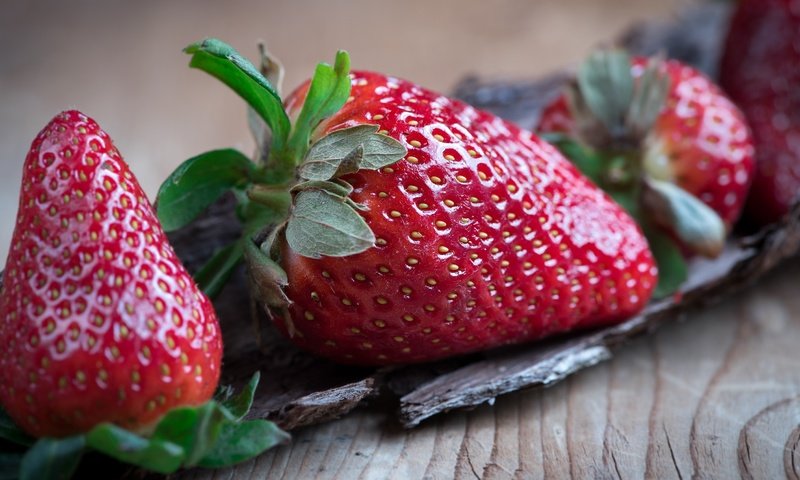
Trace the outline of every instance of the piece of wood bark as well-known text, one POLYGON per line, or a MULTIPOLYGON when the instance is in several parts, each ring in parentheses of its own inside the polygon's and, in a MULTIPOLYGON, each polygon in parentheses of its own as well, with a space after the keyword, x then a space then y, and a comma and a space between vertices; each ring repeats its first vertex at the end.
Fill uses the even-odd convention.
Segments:
MULTIPOLYGON (((339 366, 307 354, 295 348, 262 321, 252 321, 257 313, 251 308, 242 273, 238 272, 215 304, 222 320, 226 349, 223 381, 237 385, 244 383, 254 370, 261 370, 263 379, 251 415, 271 419, 288 429, 325 421, 342 415, 381 392, 399 403, 399 421, 409 428, 438 413, 459 408, 470 408, 515 390, 552 384, 579 370, 610 358, 615 347, 631 338, 652 331, 664 322, 678 318, 685 312, 716 300, 759 277, 800 248, 800 210, 796 208, 784 223, 750 238, 732 240, 721 257, 713 261, 699 260, 692 263, 690 279, 682 289, 682 296, 653 303, 642 314, 619 325, 596 331, 563 336, 543 343, 513 347, 431 364, 380 370, 339 366), (260 338, 260 347, 253 338, 260 338)), ((569 76, 565 72, 535 82, 482 84, 477 79, 462 84, 457 93, 478 106, 525 125, 531 123, 542 103, 555 93, 569 76)), ((239 228, 234 218, 232 198, 226 198, 197 222, 170 237, 189 269, 194 270, 215 250, 238 235, 239 228)), ((675 53, 690 51, 695 60, 709 62, 716 56, 726 7, 705 7, 683 16, 680 21, 691 25, 704 18, 716 19, 707 23, 716 27, 706 29, 686 46, 687 40, 664 26, 638 28, 626 36, 627 41, 646 50, 655 42, 645 42, 647 37, 682 39, 675 53)))

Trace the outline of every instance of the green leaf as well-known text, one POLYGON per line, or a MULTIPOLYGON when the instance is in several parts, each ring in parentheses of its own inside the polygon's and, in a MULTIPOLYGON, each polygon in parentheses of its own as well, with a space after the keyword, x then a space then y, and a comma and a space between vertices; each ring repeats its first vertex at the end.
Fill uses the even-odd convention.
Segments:
POLYGON ((582 99, 594 116, 598 118, 613 135, 620 134, 625 122, 626 115, 633 96, 634 80, 631 71, 631 65, 630 56, 622 50, 603 50, 594 52, 579 68, 577 75, 578 86, 582 99))
POLYGON ((222 410, 216 402, 210 401, 197 407, 179 408, 169 411, 158 424, 152 438, 158 439, 179 445, 185 453, 183 466, 193 466, 210 451, 215 443, 226 420, 232 420, 228 416, 226 411, 222 410))
POLYGON ((650 227, 645 229, 645 233, 647 237, 649 245, 657 264, 658 270, 658 283, 653 295, 653 299, 660 299, 668 296, 678 291, 680 287, 688 278, 688 268, 685 260, 680 250, 670 237, 654 228, 650 227))
POLYGON ((272 150, 280 152, 285 149, 291 127, 289 119, 284 110, 282 102, 277 92, 265 77, 258 70, 255 66, 237 52, 234 48, 218 39, 210 38, 188 46, 184 51, 192 56, 190 66, 204 71, 217 78, 230 87, 252 107, 269 126, 272 132, 272 150))
POLYGON ((301 111, 295 123, 294 130, 289 141, 289 149, 293 153, 292 158, 303 159, 308 148, 311 133, 322 121, 341 109, 349 97, 351 87, 349 55, 344 51, 339 51, 336 55, 334 66, 323 63, 318 64, 313 77, 301 111))
POLYGON ((286 273, 268 254, 276 235, 271 235, 260 247, 251 241, 247 241, 245 248, 245 256, 248 268, 248 273, 251 284, 251 291, 257 300, 271 306, 280 307, 287 306, 290 302, 283 289, 288 283, 288 278, 286 273))
POLYGON ((237 395, 229 397, 221 403, 222 407, 226 408, 229 412, 236 420, 240 420, 247 414, 251 407, 260 378, 260 372, 256 371, 253 375, 250 380, 241 393, 237 395))
POLYGON ((213 299, 220 293, 242 259, 243 255, 243 250, 241 241, 237 241, 215 252, 212 258, 193 276, 196 282, 206 295, 213 299))
POLYGON ((582 173, 593 181, 597 185, 602 186, 604 167, 604 163, 601 157, 594 152, 591 148, 585 146, 578 141, 569 137, 562 135, 558 135, 557 137, 549 136, 554 146, 579 169, 582 173))
POLYGON ((305 190, 318 189, 323 190, 335 196, 344 198, 348 196, 353 190, 352 186, 346 182, 332 181, 306 181, 293 186, 290 192, 299 192, 305 190))
POLYGON ((112 424, 104 423, 93 428, 86 436, 87 444, 92 448, 106 455, 123 462, 142 467, 146 469, 165 474, 174 472, 180 468, 186 456, 183 448, 177 444, 157 438, 148 439, 112 424))
POLYGON ((670 182, 655 179, 646 175, 643 179, 644 187, 642 200, 646 210, 652 217, 654 222, 671 232, 686 246, 696 253, 709 257, 716 257, 724 247, 727 231, 725 223, 716 212, 689 192, 670 182))
POLYGON ((626 120, 627 127, 633 132, 635 138, 643 138, 652 128, 664 106, 670 89, 670 79, 663 67, 663 58, 656 56, 649 59, 644 71, 636 83, 626 120))
POLYGON ((31 446, 36 440, 25 432, 15 424, 9 415, 0 407, 0 438, 22 446, 31 446))
POLYGON ((343 162, 360 146, 364 149, 359 162, 359 168, 375 170, 394 163, 405 157, 407 151, 404 145, 396 140, 386 135, 376 133, 379 127, 375 125, 358 125, 333 132, 320 139, 312 145, 299 169, 299 176, 309 180, 328 180, 343 173, 340 169, 343 162))
POLYGON ((41 438, 27 451, 22 459, 19 471, 19 480, 42 480, 69 479, 76 470, 86 446, 86 440, 84 436, 80 435, 58 439, 48 438, 41 438))
POLYGON ((197 464, 203 467, 217 468, 229 466, 249 459, 275 446, 288 442, 290 436, 278 428, 274 423, 262 419, 240 423, 229 423, 224 426, 214 449, 197 464))
POLYGON ((341 198, 320 190, 306 190, 296 194, 295 203, 286 228, 286 239, 290 247, 299 254, 311 258, 319 258, 323 256, 347 256, 362 252, 373 246, 376 238, 363 218, 341 198))
POLYGON ((20 453, 0 453, 0 480, 16 480, 19 478, 23 455, 20 453))
POLYGON ((242 153, 232 149, 223 149, 206 152, 187 160, 172 173, 160 187, 157 198, 157 215, 165 231, 173 231, 186 225, 222 196, 227 190, 245 185, 249 182, 255 170, 255 165, 242 153))

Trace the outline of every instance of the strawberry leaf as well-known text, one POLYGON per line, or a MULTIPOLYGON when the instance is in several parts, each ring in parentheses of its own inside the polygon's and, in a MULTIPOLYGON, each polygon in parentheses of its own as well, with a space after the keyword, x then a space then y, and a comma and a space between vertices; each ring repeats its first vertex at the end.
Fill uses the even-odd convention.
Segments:
POLYGON ((592 150, 574 139, 561 133, 546 133, 541 135, 542 138, 551 143, 568 159, 586 176, 592 180, 597 185, 602 186, 602 177, 604 169, 603 159, 592 150))
POLYGON ((231 395, 223 401, 221 402, 221 406, 228 410, 228 411, 236 420, 240 420, 247 414, 251 407, 260 378, 260 372, 257 371, 242 391, 237 395, 231 395))
POLYGON ((232 149, 222 149, 204 153, 187 160, 176 169, 160 187, 157 197, 157 215, 165 231, 173 231, 186 225, 222 196, 228 190, 246 185, 255 177, 255 165, 244 154, 232 149))
POLYGON ((206 295, 213 299, 220 293, 242 258, 243 252, 241 241, 237 241, 215 252, 211 259, 197 272, 193 275, 196 282, 206 295))
POLYGON ((709 257, 716 257, 724 247, 727 230, 723 220, 716 212, 689 192, 670 182, 655 179, 646 175, 643 182, 644 188, 642 198, 644 208, 653 216, 653 221, 675 235, 680 241, 694 252, 709 257))
POLYGON ((353 187, 349 184, 345 182, 333 181, 307 181, 298 184, 292 187, 291 192, 299 192, 305 190, 318 189, 323 190, 335 196, 342 197, 346 197, 353 191, 353 187))
POLYGON ((375 125, 358 125, 358 126, 337 130, 323 137, 312 145, 299 169, 299 175, 308 180, 327 180, 349 172, 350 169, 341 170, 343 163, 356 151, 361 147, 361 154, 358 164, 359 168, 375 170, 394 163, 405 157, 407 150, 400 142, 386 135, 376 133, 379 127, 375 125))
POLYGON ((680 250, 672 239, 665 234, 652 227, 644 228, 649 245, 657 264, 658 270, 658 283, 653 294, 653 299, 660 299, 675 293, 688 278, 688 268, 685 260, 680 250))
POLYGON ((239 463, 255 456, 266 450, 289 441, 289 435, 278 428, 274 423, 260 419, 242 423, 228 423, 224 425, 218 438, 216 447, 196 465, 211 468, 219 468, 239 463))
POLYGON ((4 410, 0 407, 0 438, 19 445, 26 446, 31 446, 36 440, 30 436, 17 426, 4 410))
POLYGON ((276 152, 284 152, 290 129, 290 121, 283 108, 282 102, 277 92, 265 77, 258 70, 255 66, 237 52, 234 48, 218 39, 211 38, 188 46, 184 51, 192 56, 190 66, 204 71, 217 78, 230 87, 252 107, 268 125, 272 132, 272 142, 271 149, 276 152))
POLYGON ((318 64, 313 77, 302 109, 294 126, 294 131, 289 141, 289 148, 294 159, 302 159, 308 149, 311 133, 322 121, 341 109, 349 97, 351 87, 349 55, 344 51, 338 51, 335 60, 333 67, 325 63, 318 64))
POLYGON ((577 81, 582 100, 594 116, 599 119, 613 136, 620 135, 624 126, 627 113, 633 97, 634 87, 634 81, 631 71, 631 63, 630 56, 625 52, 618 49, 608 51, 597 51, 592 54, 587 61, 580 66, 577 75, 577 81))
POLYGON ((104 423, 93 428, 86 436, 87 445, 96 450, 106 455, 122 462, 142 467, 162 474, 171 473, 179 469, 183 463, 186 455, 184 449, 176 443, 155 438, 146 438, 113 424, 104 423))
POLYGON ((183 450, 185 455, 183 466, 193 466, 209 451, 216 442, 221 430, 223 423, 226 419, 226 411, 220 408, 216 402, 210 401, 200 406, 175 409, 166 414, 157 426, 153 436, 154 440, 158 439, 179 445, 183 450))
POLYGON ((295 203, 286 227, 286 239, 290 247, 299 254, 311 258, 319 258, 323 256, 347 256, 362 252, 373 246, 376 238, 363 218, 351 206, 346 203, 344 198, 335 196, 322 190, 313 189, 299 192, 295 197, 295 203))
POLYGON ((19 473, 19 480, 32 480, 69 479, 77 468, 86 446, 86 440, 83 434, 59 439, 49 438, 41 438, 26 452, 20 464, 19 473))

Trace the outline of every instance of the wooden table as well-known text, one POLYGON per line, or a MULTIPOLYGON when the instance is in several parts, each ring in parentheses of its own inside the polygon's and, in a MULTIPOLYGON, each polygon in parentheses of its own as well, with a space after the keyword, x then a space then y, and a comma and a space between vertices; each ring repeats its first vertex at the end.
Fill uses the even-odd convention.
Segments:
MULTIPOLYGON (((220 35, 250 54, 254 40, 265 37, 291 70, 286 85, 295 85, 319 59, 330 59, 335 47, 350 49, 356 65, 388 71, 446 91, 466 73, 480 71, 507 77, 533 77, 579 59, 601 39, 609 38, 627 24, 650 15, 663 17, 686 1, 632 0, 563 0, 493 4, 478 1, 406 2, 376 5, 372 2, 276 2, 103 2, 30 2, 6 0, 0 20, 0 41, 7 47, 0 59, 0 163, 4 173, 0 183, 0 253, 5 256, 13 222, 22 160, 30 140, 46 121, 60 109, 78 106, 107 127, 150 195, 170 170, 185 158, 206 149, 232 145, 247 150, 251 148, 240 103, 215 82, 187 69, 179 48, 208 34, 220 35)), ((511 394, 471 412, 457 412, 434 418, 413 431, 402 431, 391 418, 392 405, 377 404, 335 422, 294 432, 294 442, 229 471, 186 471, 186 478, 568 478, 689 478, 800 478, 800 296, 796 295, 800 264, 795 260, 736 298, 663 328, 657 335, 632 342, 617 353, 613 360, 584 371, 549 389, 511 394)))
POLYGON ((225 472, 193 471, 180 478, 322 478, 363 479, 382 478, 416 479, 479 478, 501 479, 554 478, 752 478, 757 479, 800 478, 800 298, 797 292, 800 261, 793 261, 736 298, 662 328, 656 335, 630 342, 610 361, 581 372, 548 389, 514 393, 469 412, 455 412, 438 417, 409 432, 399 428, 384 404, 352 414, 340 420, 295 432, 293 443, 225 472))

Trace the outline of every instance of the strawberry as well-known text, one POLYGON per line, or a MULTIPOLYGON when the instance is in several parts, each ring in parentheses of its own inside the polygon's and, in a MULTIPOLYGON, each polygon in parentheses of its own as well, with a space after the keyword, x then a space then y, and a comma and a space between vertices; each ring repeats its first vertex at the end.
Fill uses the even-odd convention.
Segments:
POLYGON ((133 430, 147 430, 170 409, 182 405, 198 405, 210 399, 218 383, 222 345, 218 323, 210 301, 196 286, 179 261, 159 225, 151 205, 108 135, 90 118, 75 110, 58 114, 35 138, 25 161, 18 215, 4 274, 0 314, 0 402, 16 423, 33 436, 63 437, 87 431, 105 421, 133 430))
MULTIPOLYGON (((712 257, 721 251, 727 233, 739 217, 749 187, 754 166, 752 140, 743 115, 718 87, 697 70, 673 60, 632 58, 620 51, 596 52, 579 70, 576 80, 545 107, 536 130, 543 133, 555 134, 560 146, 595 182, 614 196, 640 221, 653 240, 659 228, 665 230, 686 254, 697 253, 712 257)), ((669 239, 658 238, 658 242, 665 244, 669 239)))
MULTIPOLYGON (((243 246, 257 298, 269 306, 277 327, 301 348, 343 363, 377 365, 419 362, 537 339, 569 330, 611 324, 635 314, 648 302, 656 281, 656 270, 645 240, 634 221, 546 142, 504 120, 403 80, 376 73, 349 71, 349 58, 341 51, 334 66, 319 65, 313 79, 288 97, 284 110, 269 82, 231 48, 214 39, 190 46, 192 65, 210 72, 234 88, 258 111, 273 131, 265 165, 252 166, 238 183, 244 212, 256 203, 272 208, 270 227, 264 230, 264 217, 244 217, 248 232, 243 246), (283 213, 275 199, 283 188, 291 193, 291 207, 283 213), (257 98, 241 86, 247 82, 270 93, 257 98), (270 111, 262 107, 269 98, 270 111)), ((171 199, 182 178, 171 178, 161 193, 171 199)), ((181 168, 181 177, 198 174, 191 160, 181 168)))
POLYGON ((753 182, 752 191, 745 208, 748 221, 762 225, 774 222, 788 212, 790 206, 800 193, 800 103, 796 85, 800 82, 800 2, 793 0, 742 0, 734 13, 726 42, 720 72, 721 85, 744 112, 751 126, 756 147, 757 166, 753 182))

